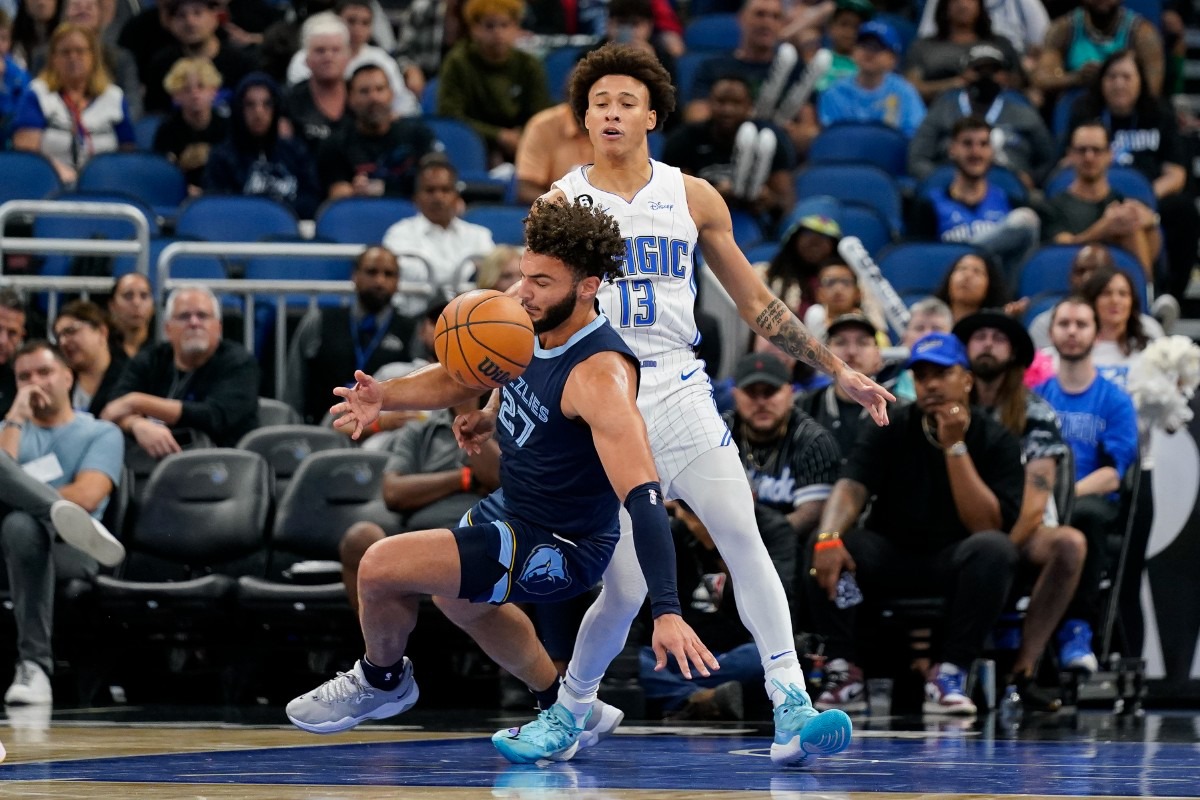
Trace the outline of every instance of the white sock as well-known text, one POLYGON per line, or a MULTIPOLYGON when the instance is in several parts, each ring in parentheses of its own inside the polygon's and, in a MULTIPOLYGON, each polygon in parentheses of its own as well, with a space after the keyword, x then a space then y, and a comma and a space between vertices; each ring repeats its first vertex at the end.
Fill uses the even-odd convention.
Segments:
POLYGON ((600 678, 590 681, 578 681, 569 670, 562 681, 558 693, 558 702, 571 712, 578 727, 582 727, 597 697, 600 678))

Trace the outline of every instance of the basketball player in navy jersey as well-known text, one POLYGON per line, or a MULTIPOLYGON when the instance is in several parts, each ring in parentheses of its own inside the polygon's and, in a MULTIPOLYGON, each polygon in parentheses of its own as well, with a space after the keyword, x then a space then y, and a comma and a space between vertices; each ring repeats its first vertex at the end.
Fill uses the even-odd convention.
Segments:
MULTIPOLYGON (((622 277, 596 295, 601 307, 640 361, 643 381, 637 402, 648 431, 660 481, 670 497, 685 500, 712 534, 738 588, 740 616, 755 640, 764 666, 766 688, 774 707, 775 736, 770 753, 777 764, 802 764, 809 756, 834 754, 847 747, 851 736, 850 719, 841 711, 814 711, 795 650, 790 611, 780 579, 757 532, 751 491, 729 432, 713 405, 711 383, 693 349, 700 341, 694 318, 696 245, 750 327, 789 354, 831 375, 847 396, 866 407, 877 424, 887 424, 886 402, 896 398, 832 354, 756 276, 735 242, 728 207, 712 185, 649 158, 647 137, 675 107, 675 93, 668 74, 654 57, 623 45, 607 45, 581 60, 570 78, 569 101, 594 145, 595 164, 579 167, 554 184, 545 201, 582 202, 601 208, 618 220, 627 245, 622 277)), ((629 535, 631 521, 622 514, 622 536, 604 577, 603 592, 584 618, 557 701, 585 726, 579 746, 589 747, 616 727, 623 713, 596 700, 605 669, 621 649, 647 591, 638 564, 646 566, 629 535)), ((535 723, 523 727, 521 735, 532 750, 542 746, 543 757, 563 758, 552 746, 558 739, 535 723)))
MULTIPOLYGON (((538 205, 528 218, 519 297, 538 334, 533 359, 523 376, 502 387, 497 414, 474 414, 455 422, 460 438, 479 441, 495 433, 501 449, 501 488, 470 510, 459 528, 412 532, 380 541, 370 547, 359 566, 358 591, 366 653, 351 669, 288 703, 287 716, 297 726, 315 733, 341 732, 364 720, 389 717, 409 709, 419 697, 411 662, 404 655, 421 596, 427 594, 502 667, 525 679, 545 710, 538 722, 558 731, 564 757, 570 757, 582 726, 555 701, 559 677, 550 661, 537 662, 543 651, 527 615, 507 603, 561 601, 587 590, 599 581, 619 537, 618 511, 622 504, 634 520, 637 554, 646 566, 654 613, 654 646, 662 667, 669 652, 690 677, 689 663, 705 676, 717 662, 680 616, 674 572, 675 558, 663 496, 636 401, 639 373, 636 359, 594 304, 602 281, 616 274, 624 245, 615 221, 596 208, 577 203, 538 205)), ((457 383, 439 363, 402 377, 380 383, 358 370, 355 387, 333 389, 344 401, 331 408, 336 424, 356 437, 384 411, 447 408, 483 394, 457 383)), ((515 762, 540 758, 515 740, 505 755, 515 762)))

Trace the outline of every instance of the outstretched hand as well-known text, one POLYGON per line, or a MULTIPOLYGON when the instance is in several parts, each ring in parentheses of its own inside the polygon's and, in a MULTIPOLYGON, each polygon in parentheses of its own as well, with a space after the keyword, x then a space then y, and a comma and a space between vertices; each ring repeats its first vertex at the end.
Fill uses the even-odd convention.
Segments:
POLYGON ((887 411, 887 401, 896 402, 895 396, 879 384, 847 366, 837 375, 837 384, 845 394, 868 410, 875 423, 880 426, 886 426, 889 422, 887 411))
POLYGON ((373 378, 361 370, 356 370, 354 374, 356 382, 353 387, 337 387, 332 390, 334 394, 343 398, 343 402, 337 403, 330 408, 330 414, 334 417, 333 426, 344 432, 350 431, 351 438, 358 440, 364 429, 378 418, 382 409, 383 391, 379 383, 373 378))
POLYGON ((690 680, 692 676, 690 665, 694 665, 697 672, 704 677, 710 676, 710 670, 719 670, 720 666, 718 662, 691 627, 678 614, 664 614, 655 618, 652 645, 656 660, 655 671, 666 669, 668 653, 675 657, 683 677, 690 680))

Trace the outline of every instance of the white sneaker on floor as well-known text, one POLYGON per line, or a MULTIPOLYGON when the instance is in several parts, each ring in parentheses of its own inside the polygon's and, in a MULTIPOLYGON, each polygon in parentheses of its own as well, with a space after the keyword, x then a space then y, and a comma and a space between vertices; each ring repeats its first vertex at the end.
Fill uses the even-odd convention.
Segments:
POLYGON ((13 682, 5 693, 4 700, 7 705, 48 705, 52 703, 52 691, 49 677, 36 662, 29 660, 23 660, 18 664, 13 682))
POLYGON ((60 537, 69 545, 92 557, 103 566, 113 567, 125 559, 125 548, 100 522, 92 517, 84 508, 68 500, 58 500, 51 507, 50 514, 51 520, 60 537))
POLYGON ((579 739, 579 749, 585 749, 598 744, 612 733, 622 723, 625 713, 620 709, 598 699, 593 702, 592 712, 579 739))

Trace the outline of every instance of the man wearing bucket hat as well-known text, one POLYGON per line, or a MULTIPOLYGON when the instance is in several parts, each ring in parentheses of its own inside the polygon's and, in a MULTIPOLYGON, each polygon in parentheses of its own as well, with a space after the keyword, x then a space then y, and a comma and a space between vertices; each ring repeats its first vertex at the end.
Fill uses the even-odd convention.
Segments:
POLYGON ((1025 487, 1020 516, 1009 533, 1022 558, 1039 570, 1020 632, 1020 642, 1008 683, 1015 687, 1025 709, 1053 712, 1061 706, 1061 699, 1035 684, 1036 664, 1073 597, 1081 575, 1086 551, 1086 539, 1081 531, 1059 523, 1060 515, 1053 498, 1058 461, 1068 456, 1068 448, 1061 435, 1054 408, 1024 385, 1024 373, 1034 359, 1034 345, 1029 335, 1017 320, 997 310, 984 310, 961 319, 952 332, 964 343, 975 379, 971 400, 1020 438, 1025 464, 1025 487))
POLYGON ((812 304, 816 302, 817 281, 820 269, 832 260, 841 260, 836 248, 843 234, 838 220, 841 210, 841 203, 831 196, 819 195, 806 198, 796 205, 782 235, 779 248, 766 266, 756 265, 756 271, 776 297, 780 299, 795 313, 802 318, 812 304))
POLYGON ((893 409, 894 423, 886 429, 864 430, 825 506, 817 534, 811 541, 807 588, 817 632, 827 635, 826 684, 816 706, 841 707, 862 702, 862 673, 855 665, 854 633, 856 608, 847 601, 844 573, 854 574, 863 595, 876 598, 931 593, 946 597, 948 613, 939 647, 930 654, 934 663, 927 674, 924 709, 927 714, 973 715, 977 709, 963 689, 965 676, 1004 607, 1019 556, 1007 533, 1018 518, 1024 482, 1018 439, 988 415, 970 408, 969 395, 973 380, 964 346, 953 334, 931 333, 915 342, 908 365, 915 375, 916 403, 893 409), (856 522, 870 498, 875 497, 862 528, 856 522))

